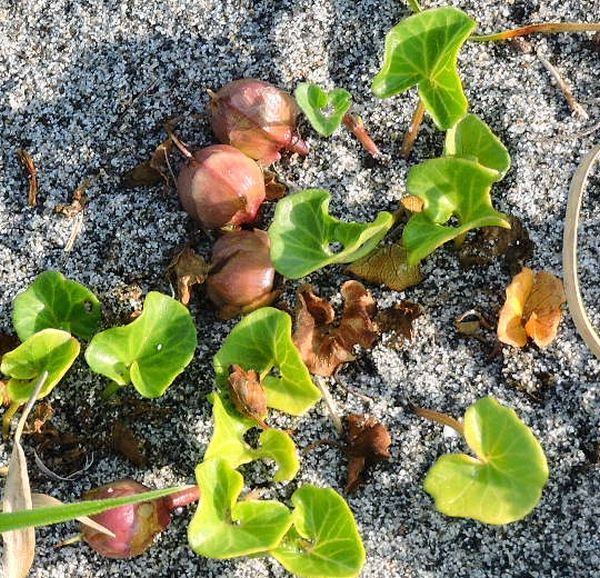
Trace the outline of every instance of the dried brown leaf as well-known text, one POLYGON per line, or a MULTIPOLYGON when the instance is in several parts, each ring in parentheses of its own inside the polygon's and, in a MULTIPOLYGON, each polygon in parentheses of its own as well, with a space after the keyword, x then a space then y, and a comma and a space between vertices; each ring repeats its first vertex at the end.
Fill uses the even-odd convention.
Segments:
POLYGON ((83 211, 89 200, 86 192, 92 182, 93 178, 86 178, 76 189, 73 193, 71 201, 69 204, 59 204, 55 206, 54 211, 56 213, 61 214, 68 218, 73 218, 81 212, 83 211))
POLYGON ((378 336, 379 330, 374 318, 376 311, 376 303, 368 291, 358 281, 348 281, 342 286, 341 291, 344 301, 344 311, 338 326, 334 324, 334 310, 326 300, 316 296, 309 285, 302 286, 297 294, 298 302, 295 324, 294 341, 311 373, 322 376, 331 376, 341 364, 354 360, 353 347, 358 344, 365 348, 371 348, 378 336))
POLYGON ((281 199, 286 195, 288 190, 286 185, 280 182, 276 173, 267 169, 263 169, 264 183, 265 186, 266 200, 272 201, 281 199))
POLYGON ((400 201, 404 208, 412 213, 420 213, 423 209, 424 204, 423 200, 416 196, 412 195, 404 196, 400 201))
POLYGON ((392 441, 389 432, 386 427, 374 418, 363 415, 351 414, 346 417, 346 437, 347 447, 346 452, 349 459, 347 484, 345 490, 348 494, 355 491, 362 482, 362 476, 364 469, 368 466, 383 460, 389 459, 390 455, 389 450, 392 441))
POLYGON ((413 338, 413 322, 424 313, 420 305, 407 301, 403 301, 394 305, 379 312, 376 319, 381 331, 384 332, 392 332, 408 341, 413 338))
POLYGON ((122 181, 124 186, 128 188, 132 188, 146 186, 151 186, 163 182, 168 185, 170 171, 168 161, 168 155, 170 154, 173 144, 171 136, 157 146, 148 160, 139 164, 128 172, 123 175, 122 181))
POLYGON ((204 283, 207 277, 210 267, 208 263, 190 247, 186 247, 174 257, 168 268, 174 275, 176 279, 179 299, 183 305, 188 305, 191 299, 191 290, 194 285, 199 285, 204 283))
POLYGON ((549 272, 540 272, 536 274, 530 269, 523 268, 522 272, 515 276, 506 291, 506 301, 500 312, 498 326, 498 338, 501 342, 518 347, 523 347, 527 342, 528 337, 532 338, 539 347, 546 347, 555 339, 562 314, 561 305, 566 302, 566 295, 561 281, 549 272))
POLYGON ((112 446, 115 450, 126 458, 135 465, 139 467, 146 465, 147 461, 141 450, 141 443, 130 429, 121 421, 117 420, 113 424, 111 431, 112 446))
POLYGON ((230 369, 229 382, 229 387, 230 397, 236 409, 243 415, 255 421, 265 429, 267 428, 264 419, 267 414, 267 399, 265 391, 263 387, 260 383, 258 373, 253 370, 246 371, 238 365, 232 365, 230 369))
POLYGON ((27 151, 19 148, 16 151, 17 156, 27 172, 29 184, 28 195, 28 206, 33 207, 37 206, 38 184, 38 172, 31 154, 27 151))
POLYGON ((402 291, 409 287, 416 285, 423 280, 419 265, 412 266, 407 263, 407 251, 401 244, 383 245, 363 258, 356 261, 347 268, 349 272, 366 281, 378 284, 383 284, 389 288, 398 291, 402 291))

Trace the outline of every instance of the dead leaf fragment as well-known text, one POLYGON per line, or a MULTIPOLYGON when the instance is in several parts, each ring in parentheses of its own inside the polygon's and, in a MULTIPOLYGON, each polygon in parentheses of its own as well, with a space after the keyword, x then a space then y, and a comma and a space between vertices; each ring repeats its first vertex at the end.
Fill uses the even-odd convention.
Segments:
POLYGON ((142 445, 131 430, 122 422, 118 420, 113 423, 111 431, 112 446, 115 450, 126 458, 135 465, 139 467, 146 465, 147 460, 141 450, 142 445))
POLYGON ((210 269, 210 265, 190 247, 186 247, 181 251, 175 255, 167 270, 172 272, 176 278, 178 294, 180 302, 184 305, 188 305, 191 299, 191 288, 195 285, 199 285, 204 283, 208 275, 210 269))
POLYGON ((413 322, 423 314, 423 310, 421 306, 409 301, 402 301, 378 313, 376 319, 381 332, 393 332, 405 339, 410 341, 413 337, 413 322))
POLYGON ((149 160, 139 164, 128 172, 123 175, 122 179, 123 185, 127 188, 132 188, 146 186, 151 186, 163 182, 168 186, 170 170, 168 159, 173 143, 171 136, 157 146, 153 152, 149 160))
POLYGON ((263 169, 263 173, 266 197, 266 200, 272 201, 282 199, 287 193, 287 186, 280 182, 276 173, 267 169, 263 169))
POLYGON ((416 285, 423 280, 419 265, 412 266, 407 263, 407 250, 400 244, 383 245, 363 258, 352 263, 346 270, 366 281, 378 284, 383 284, 389 288, 398 291, 402 291, 409 287, 416 285))
POLYGON ((238 365, 232 365, 230 369, 229 382, 229 387, 230 397, 235 407, 241 414, 254 420, 265 429, 269 427, 263 422, 267 414, 267 399, 265 391, 263 387, 260 383, 258 373, 253 370, 245 370, 238 365))
POLYGON ((38 184, 38 173, 32 156, 28 151, 19 148, 16 151, 17 156, 25 169, 27 171, 29 184, 28 197, 28 206, 33 207, 37 206, 38 184))
POLYGON ((86 192, 92 182, 93 178, 86 178, 76 189, 73 193, 72 196, 71 202, 67 204, 59 204, 54 207, 54 212, 62 215, 68 218, 73 218, 83 211, 88 202, 88 197, 86 192))
POLYGON ((293 339, 311 373, 322 376, 331 376, 341 364, 354 360, 353 349, 356 344, 367 349, 372 347, 379 335, 379 328, 374 319, 376 312, 376 303, 367 289, 357 281, 348 281, 342 285, 341 292, 344 302, 344 310, 338 325, 334 324, 334 310, 327 301, 315 295, 308 284, 300 288, 297 295, 298 301, 293 339))
POLYGON ((346 452, 349 458, 348 469, 348 478, 345 490, 348 494, 355 491, 363 481, 362 476, 364 469, 370 465, 390 458, 389 448, 392 442, 390 434, 386 427, 374 418, 363 415, 351 414, 346 417, 346 437, 347 447, 346 452))
POLYGON ((524 268, 521 272, 515 276, 506 291, 506 301, 500 312, 498 326, 498 338, 501 342, 518 347, 522 347, 526 344, 529 336, 540 347, 546 347, 555 339, 562 314, 561 305, 567 301, 562 282, 552 274, 547 272, 540 272, 536 274, 529 268, 524 268))
POLYGON ((424 204, 423 200, 418 197, 414 195, 410 195, 403 197, 400 201, 404 208, 412 213, 420 213, 423 209, 424 204))

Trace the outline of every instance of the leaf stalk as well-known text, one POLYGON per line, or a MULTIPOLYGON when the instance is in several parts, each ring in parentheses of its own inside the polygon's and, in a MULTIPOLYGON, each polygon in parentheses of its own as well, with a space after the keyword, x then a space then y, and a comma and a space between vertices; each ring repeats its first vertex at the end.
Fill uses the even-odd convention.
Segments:
POLYGON ((502 41, 535 33, 552 33, 575 32, 587 32, 600 31, 600 23, 584 23, 559 22, 555 23, 551 23, 531 24, 526 26, 485 35, 471 35, 468 40, 480 42, 502 41))

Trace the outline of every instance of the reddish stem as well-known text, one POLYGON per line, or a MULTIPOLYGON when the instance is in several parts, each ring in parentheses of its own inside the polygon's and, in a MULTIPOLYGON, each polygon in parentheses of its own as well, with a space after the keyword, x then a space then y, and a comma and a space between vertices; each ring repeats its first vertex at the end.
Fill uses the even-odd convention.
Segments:
POLYGON ((368 133, 360 116, 355 116, 350 113, 346 113, 343 118, 344 125, 350 130, 363 146, 374 158, 378 158, 381 154, 379 149, 368 133))
POLYGON ((193 155, 181 141, 176 136, 172 130, 169 125, 165 125, 165 130, 169 136, 172 141, 181 153, 186 159, 193 159, 193 155))
POLYGON ((163 498, 165 504, 170 511, 171 511, 177 508, 184 507, 198 501, 200 497, 200 491, 198 485, 190 486, 179 492, 167 496, 163 498))
POLYGON ((600 23, 571 23, 560 22, 554 23, 531 24, 526 26, 497 33, 485 35, 473 35, 468 39, 475 41, 500 41, 535 33, 579 32, 596 31, 600 31, 600 23))
POLYGON ((434 422, 451 427, 460 434, 464 436, 464 427, 462 423, 450 416, 446 414, 425 408, 414 406, 412 406, 412 410, 419 416, 434 422))
POLYGON ((401 156, 406 159, 410 156, 421 126, 425 111, 425 107, 422 100, 420 98, 418 104, 414 112, 409 129, 405 135, 401 149, 401 156))

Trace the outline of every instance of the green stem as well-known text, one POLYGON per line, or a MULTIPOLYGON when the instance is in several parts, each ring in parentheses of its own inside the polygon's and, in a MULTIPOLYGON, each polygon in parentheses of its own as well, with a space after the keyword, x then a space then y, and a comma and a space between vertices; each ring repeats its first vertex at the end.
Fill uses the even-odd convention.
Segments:
POLYGON ((112 397, 118 392, 121 386, 116 383, 117 382, 112 381, 106 386, 101 395, 101 400, 106 401, 112 397))
POLYGON ((418 13, 422 11, 422 9, 418 1, 419 0, 407 0, 407 2, 410 8, 414 13, 418 13))
POLYGON ((550 33, 573 32, 585 32, 600 31, 600 23, 577 23, 560 22, 556 23, 551 23, 533 24, 514 29, 506 30, 501 32, 485 35, 472 35, 469 40, 481 42, 490 41, 499 41, 506 40, 534 33, 550 33))

